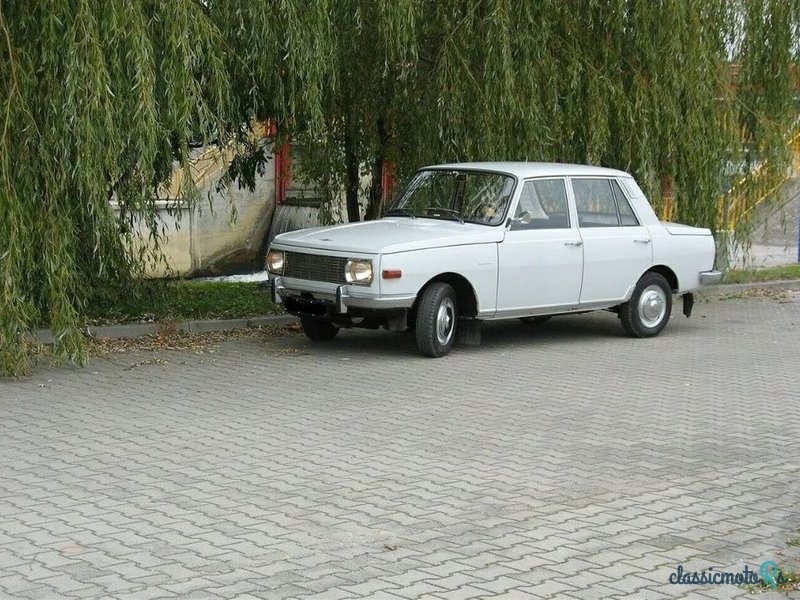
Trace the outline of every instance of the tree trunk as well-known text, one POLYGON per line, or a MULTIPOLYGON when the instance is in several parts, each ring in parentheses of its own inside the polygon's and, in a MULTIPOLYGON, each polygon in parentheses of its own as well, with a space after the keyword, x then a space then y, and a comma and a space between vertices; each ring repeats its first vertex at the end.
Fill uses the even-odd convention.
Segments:
POLYGON ((368 220, 375 219, 380 217, 383 209, 383 171, 384 159, 380 156, 375 156, 371 169, 371 181, 368 202, 365 219, 368 220))
POLYGON ((344 145, 346 173, 345 188, 346 205, 348 222, 357 222, 361 220, 358 198, 358 194, 360 181, 359 172, 359 162, 355 147, 355 135, 346 124, 344 145))
POLYGON ((385 200, 384 196, 383 181, 384 168, 389 142, 389 134, 385 119, 381 116, 377 122, 377 130, 379 143, 377 151, 373 161, 371 173, 371 183, 366 214, 366 219, 375 219, 380 217, 383 213, 385 200))

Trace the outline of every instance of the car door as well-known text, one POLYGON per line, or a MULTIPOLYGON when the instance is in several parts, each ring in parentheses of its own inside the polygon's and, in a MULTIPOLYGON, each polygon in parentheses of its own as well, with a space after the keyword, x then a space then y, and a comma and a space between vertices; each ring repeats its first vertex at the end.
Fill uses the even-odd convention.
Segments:
POLYGON ((580 298, 580 304, 599 304, 619 301, 625 299, 642 274, 652 265, 652 241, 648 229, 641 225, 619 184, 614 178, 587 177, 583 178, 571 178, 570 182, 575 203, 580 234, 583 241, 584 267, 580 298))
POLYGON ((578 305, 583 267, 583 254, 582 241, 570 215, 565 178, 543 178, 524 181, 515 215, 503 241, 499 244, 497 316, 520 316, 534 312, 546 312, 542 309, 578 305))

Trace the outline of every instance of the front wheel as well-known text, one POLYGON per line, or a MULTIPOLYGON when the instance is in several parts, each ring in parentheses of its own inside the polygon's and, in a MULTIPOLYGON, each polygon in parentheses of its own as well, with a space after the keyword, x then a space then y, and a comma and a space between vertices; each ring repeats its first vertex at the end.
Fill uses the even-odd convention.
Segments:
POLYGON ((416 316, 416 338, 419 351, 423 354, 430 357, 440 357, 448 354, 454 345, 457 322, 457 307, 455 293, 451 285, 441 282, 434 282, 425 288, 420 299, 416 316))
POLYGON ((672 290, 666 279, 658 273, 648 272, 643 275, 637 283, 629 301, 620 306, 619 315, 623 327, 629 335, 640 338, 656 336, 663 330, 670 318, 672 305, 672 290))
POLYGON ((310 317, 301 317, 301 325, 303 330, 307 337, 314 341, 328 341, 332 339, 337 335, 339 328, 329 321, 310 317))

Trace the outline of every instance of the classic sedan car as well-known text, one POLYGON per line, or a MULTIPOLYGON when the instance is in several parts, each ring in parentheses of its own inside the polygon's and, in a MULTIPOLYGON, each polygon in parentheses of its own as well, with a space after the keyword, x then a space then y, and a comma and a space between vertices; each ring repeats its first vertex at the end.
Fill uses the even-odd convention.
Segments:
POLYGON ((497 162, 437 165, 421 169, 381 220, 293 231, 276 236, 267 253, 273 301, 282 302, 289 313, 299 316, 305 334, 314 341, 331 340, 341 328, 362 327, 414 331, 420 352, 436 358, 448 354, 458 337, 464 343, 479 344, 482 321, 516 318, 535 323, 557 315, 604 309, 616 312, 625 331, 635 337, 655 337, 670 320, 674 293, 683 296, 684 314, 691 315, 693 290, 722 278, 714 268, 715 244, 709 229, 660 222, 634 178, 626 172, 583 165, 497 162))

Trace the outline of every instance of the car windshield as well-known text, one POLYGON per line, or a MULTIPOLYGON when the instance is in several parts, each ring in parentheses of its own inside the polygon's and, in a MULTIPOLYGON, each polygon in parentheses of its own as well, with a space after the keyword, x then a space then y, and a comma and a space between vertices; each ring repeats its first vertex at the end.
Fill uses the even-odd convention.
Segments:
POLYGON ((386 216, 401 216, 434 218, 473 222, 488 225, 496 225, 502 222, 511 198, 515 181, 513 177, 501 174, 475 171, 437 170, 420 170, 410 182, 395 204, 386 212, 386 216))

